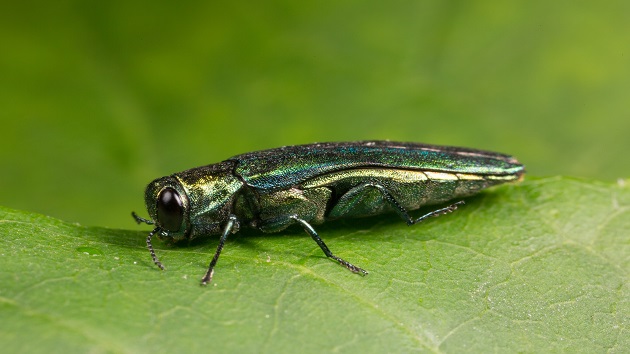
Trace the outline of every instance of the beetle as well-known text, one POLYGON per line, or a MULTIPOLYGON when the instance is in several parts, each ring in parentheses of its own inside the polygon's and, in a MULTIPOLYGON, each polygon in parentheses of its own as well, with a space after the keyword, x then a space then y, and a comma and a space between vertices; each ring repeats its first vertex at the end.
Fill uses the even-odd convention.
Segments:
POLYGON ((427 205, 438 204, 475 194, 481 190, 499 184, 522 179, 524 168, 514 157, 500 153, 466 148, 391 141, 359 141, 355 142, 337 142, 290 146, 241 154, 218 163, 191 169, 153 180, 146 188, 145 201, 150 219, 145 219, 132 212, 135 222, 156 225, 145 240, 153 261, 161 270, 165 269, 157 257, 152 245, 152 236, 173 242, 220 234, 218 247, 201 282, 203 286, 211 282, 215 267, 228 235, 237 232, 242 225, 268 233, 279 232, 294 224, 300 225, 320 247, 326 256, 338 262, 352 272, 367 275, 366 271, 333 254, 312 226, 332 219, 369 216, 394 211, 410 226, 428 218, 452 212, 465 202, 459 201, 416 218, 410 216, 409 211, 427 205))

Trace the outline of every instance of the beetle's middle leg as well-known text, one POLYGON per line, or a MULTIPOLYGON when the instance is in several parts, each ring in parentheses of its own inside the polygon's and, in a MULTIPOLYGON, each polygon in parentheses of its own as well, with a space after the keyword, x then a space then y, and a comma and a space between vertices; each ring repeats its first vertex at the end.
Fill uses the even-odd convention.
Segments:
POLYGON ((368 194, 367 189, 377 190, 383 198, 396 212, 402 219, 406 221, 407 225, 412 225, 420 222, 430 217, 435 217, 452 212, 457 209, 458 206, 464 204, 463 200, 430 212, 415 219, 412 218, 407 210, 387 189, 387 188, 377 183, 372 182, 368 182, 353 188, 343 195, 329 216, 337 217, 352 213, 351 209, 361 204, 360 200, 368 194))
POLYGON ((299 218, 296 214, 289 217, 302 226, 305 230, 319 246, 327 257, 335 260, 348 269, 354 273, 358 273, 362 275, 366 275, 369 273, 363 269, 352 264, 339 257, 335 256, 319 236, 312 226, 306 221, 299 218))
POLYGON ((303 190, 298 188, 294 188, 287 190, 282 190, 265 196, 261 203, 261 210, 257 227, 264 232, 277 232, 286 228, 295 222, 302 226, 323 251, 326 256, 338 262, 352 272, 366 275, 368 272, 334 255, 309 223, 319 223, 323 222, 327 203, 330 199, 332 193, 330 189, 323 187, 321 188, 312 188, 303 190))

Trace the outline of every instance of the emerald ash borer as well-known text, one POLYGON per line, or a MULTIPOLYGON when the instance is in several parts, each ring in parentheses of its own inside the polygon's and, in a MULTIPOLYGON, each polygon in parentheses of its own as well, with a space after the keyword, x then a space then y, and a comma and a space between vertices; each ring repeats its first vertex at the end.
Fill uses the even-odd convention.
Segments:
POLYGON ((201 282, 205 285, 211 281, 215 266, 228 236, 244 225, 266 233, 279 232, 294 224, 301 226, 312 238, 326 255, 353 272, 365 275, 366 271, 333 254, 312 226, 332 219, 367 216, 394 211, 410 226, 429 218, 454 211, 464 201, 459 201, 416 218, 410 216, 409 211, 426 205, 437 204, 475 194, 484 188, 520 179, 524 173, 524 166, 511 156, 493 152, 465 148, 387 141, 362 141, 354 142, 321 143, 285 147, 242 154, 218 163, 191 169, 154 180, 146 187, 145 200, 150 219, 144 219, 132 213, 136 221, 156 225, 145 239, 153 261, 159 268, 164 269, 154 251, 151 241, 153 236, 172 241, 190 240, 216 234, 221 235, 217 249, 201 282))

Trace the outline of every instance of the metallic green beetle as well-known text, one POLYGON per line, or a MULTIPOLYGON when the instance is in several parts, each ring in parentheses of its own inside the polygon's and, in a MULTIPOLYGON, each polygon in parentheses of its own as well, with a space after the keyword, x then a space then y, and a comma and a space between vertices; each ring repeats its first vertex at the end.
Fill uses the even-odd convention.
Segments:
POLYGON ((365 275, 366 271, 334 255, 311 226, 331 219, 366 216, 394 211, 410 225, 417 223, 425 219, 454 211, 463 200, 414 219, 407 212, 426 205, 437 204, 474 194, 487 187, 521 179, 525 167, 511 156, 493 152, 464 148, 386 141, 359 141, 290 146, 239 155, 219 163, 192 169, 154 180, 146 187, 145 200, 151 220, 132 214, 138 223, 156 224, 155 229, 149 233, 146 242, 154 264, 165 269, 154 253, 151 240, 154 235, 165 240, 178 241, 216 234, 221 234, 218 247, 202 280, 204 285, 210 282, 218 259, 228 235, 236 232, 244 225, 266 232, 279 232, 293 224, 301 225, 327 256, 335 260, 353 272, 365 275))

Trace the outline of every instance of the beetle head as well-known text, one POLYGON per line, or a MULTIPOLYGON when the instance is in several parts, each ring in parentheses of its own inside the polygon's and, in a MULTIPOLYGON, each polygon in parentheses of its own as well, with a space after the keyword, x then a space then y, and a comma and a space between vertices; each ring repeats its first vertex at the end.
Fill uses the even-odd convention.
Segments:
POLYGON ((181 183, 174 176, 167 176, 155 180, 148 185, 145 192, 145 202, 149 215, 159 230, 157 236, 161 238, 176 241, 187 238, 190 232, 190 224, 189 220, 190 210, 190 202, 187 194, 181 183))

